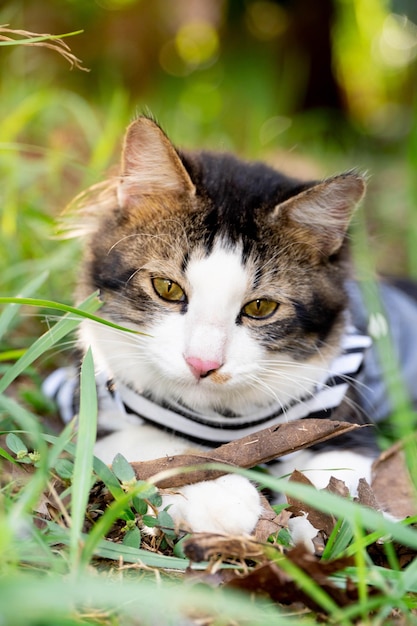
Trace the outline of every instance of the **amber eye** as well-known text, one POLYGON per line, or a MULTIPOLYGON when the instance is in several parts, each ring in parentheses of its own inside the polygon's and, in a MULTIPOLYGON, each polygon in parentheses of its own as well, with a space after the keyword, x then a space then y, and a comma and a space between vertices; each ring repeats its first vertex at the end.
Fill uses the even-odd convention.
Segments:
POLYGON ((250 302, 243 307, 242 312, 245 315, 251 318, 260 319, 264 319, 269 317, 276 311, 279 306, 277 302, 271 300, 265 299, 257 299, 250 302))
POLYGON ((166 278, 153 278, 152 281, 153 286, 157 294, 163 299, 167 301, 174 302, 185 302, 185 294, 181 287, 178 284, 171 280, 166 278))

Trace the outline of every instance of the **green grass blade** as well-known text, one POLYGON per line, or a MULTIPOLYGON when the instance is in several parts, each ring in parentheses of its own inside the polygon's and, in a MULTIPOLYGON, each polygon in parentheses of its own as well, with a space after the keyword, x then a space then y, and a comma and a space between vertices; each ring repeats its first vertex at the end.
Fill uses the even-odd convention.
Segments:
POLYGON ((0 447, 0 457, 1 457, 14 464, 18 463, 16 461, 7 451, 0 447))
MULTIPOLYGON (((7 371, 0 381, 0 393, 4 392, 11 383, 18 376, 39 357, 77 327, 80 322, 81 316, 90 316, 90 311, 95 311, 100 307, 100 303, 94 294, 81 304, 78 310, 74 309, 62 318, 48 331, 38 338, 18 361, 7 371), (72 318, 75 311, 78 319, 72 318)), ((29 303, 38 306, 42 306, 42 300, 34 300, 23 298, 10 299, 6 298, 0 298, 0 303, 8 300, 23 304, 29 303)), ((57 305, 63 307, 65 305, 57 305)))
POLYGON ((15 350, 7 350, 3 352, 0 353, 0 363, 1 363, 18 360, 19 358, 25 354, 26 350, 27 349, 17 349, 15 350))
POLYGON ((141 335, 146 334, 135 330, 116 324, 105 319, 94 315, 89 311, 94 310, 98 310, 102 304, 97 297, 98 292, 93 294, 77 307, 74 307, 57 302, 43 299, 37 299, 17 297, 0 297, 0 304, 17 304, 46 308, 56 310, 75 315, 77 317, 88 319, 121 331, 141 335), (87 310, 86 305, 94 301, 97 303, 96 308, 91 307, 87 310))
POLYGON ((96 437, 97 421, 97 398, 93 357, 90 348, 84 358, 81 369, 80 404, 78 423, 78 430, 72 487, 71 512, 72 525, 71 523, 70 560, 74 574, 80 559, 82 541, 81 536, 89 495, 93 473, 93 450, 96 437))
MULTIPOLYGON (((133 548, 120 543, 116 543, 103 539, 97 545, 95 549, 95 555, 104 558, 119 561, 121 557, 125 563, 137 563, 139 560, 149 567, 153 567, 170 570, 175 569, 183 571, 189 567, 190 563, 188 559, 170 556, 166 556, 143 549, 139 548, 133 548)), ((208 566, 206 562, 199 564, 193 564, 193 568, 198 569, 203 569, 208 566)))
POLYGON ((346 520, 338 519, 334 528, 325 546, 322 556, 323 559, 327 559, 336 558, 351 542, 353 535, 350 525, 346 520))
MULTIPOLYGON (((368 590, 368 575, 369 571, 367 566, 369 562, 369 558, 367 554, 366 550, 358 550, 355 554, 355 564, 357 576, 358 603, 362 608, 362 618, 366 620, 367 614, 368 590)), ((361 523, 357 519, 352 520, 353 531, 356 542, 360 543, 365 538, 365 531, 361 523)))
POLYGON ((71 444, 71 440, 75 434, 76 428, 75 420, 73 419, 63 428, 58 437, 46 435, 44 435, 45 440, 53 444, 50 449, 49 454, 49 468, 52 469, 55 465, 59 457, 63 451, 70 451, 70 445, 71 447, 71 453, 75 454, 75 448, 74 444, 71 444))
POLYGON ((402 581, 405 589, 409 590, 413 590, 417 593, 417 559, 415 559, 402 571, 403 577, 402 581))
MULTIPOLYGON (((14 303, 6 307, 0 315, 0 340, 8 330, 13 320, 16 316, 20 307, 18 304, 14 303)), ((36 292, 45 281, 50 273, 48 272, 44 272, 24 286, 19 297, 27 297, 36 292)))

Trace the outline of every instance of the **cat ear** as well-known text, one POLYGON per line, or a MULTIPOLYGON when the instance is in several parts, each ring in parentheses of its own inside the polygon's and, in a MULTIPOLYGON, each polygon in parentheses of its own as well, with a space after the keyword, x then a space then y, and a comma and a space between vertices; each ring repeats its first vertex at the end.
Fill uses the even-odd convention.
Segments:
POLYGON ((336 253, 341 247, 352 215, 357 205, 362 198, 366 187, 364 178, 352 171, 323 181, 289 199, 276 207, 274 216, 283 216, 288 222, 293 231, 292 235, 302 243, 317 250, 322 255, 329 256, 336 253))
POLYGON ((194 194, 195 188, 174 147, 159 126, 149 118, 140 117, 129 126, 125 135, 122 156, 121 175, 117 191, 120 208, 128 208, 134 206, 137 202, 138 198, 144 195, 159 194, 169 192, 194 194))

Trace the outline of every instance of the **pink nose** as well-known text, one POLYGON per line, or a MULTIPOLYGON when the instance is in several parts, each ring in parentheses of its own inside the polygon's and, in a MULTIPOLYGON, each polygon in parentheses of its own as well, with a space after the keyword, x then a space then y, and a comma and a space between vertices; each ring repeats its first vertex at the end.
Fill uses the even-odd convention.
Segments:
POLYGON ((193 374, 197 378, 203 378, 209 375, 209 373, 218 369, 221 367, 222 363, 216 362, 218 361, 203 360, 196 357, 188 357, 185 359, 193 374))

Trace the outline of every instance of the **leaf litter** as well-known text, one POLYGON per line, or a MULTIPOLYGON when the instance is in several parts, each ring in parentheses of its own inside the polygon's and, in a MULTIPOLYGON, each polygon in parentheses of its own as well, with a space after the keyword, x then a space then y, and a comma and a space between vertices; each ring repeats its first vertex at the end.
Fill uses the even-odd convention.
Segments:
MULTIPOLYGON (((318 612, 324 616, 333 607, 345 607, 358 601, 358 586, 347 576, 334 578, 335 574, 355 565, 354 557, 342 555, 332 559, 322 558, 329 538, 338 530, 336 517, 322 512, 291 496, 287 496, 287 506, 278 513, 262 495, 264 510, 252 536, 239 537, 200 533, 185 537, 182 542, 183 553, 189 562, 184 581, 239 590, 257 596, 267 597, 274 602, 295 611, 305 610, 318 612), (313 542, 314 550, 303 544, 292 545, 288 527, 290 520, 302 516, 307 518, 317 532, 313 542), (321 590, 330 604, 327 608, 299 584, 299 574, 309 579, 314 588, 321 590), (195 570, 196 563, 205 564, 204 572, 195 570)), ((160 488, 176 488, 182 485, 214 478, 227 471, 209 469, 206 464, 215 462, 238 467, 249 468, 347 432, 360 426, 320 419, 304 419, 264 430, 205 453, 181 455, 145 462, 130 463, 137 480, 149 480, 160 488), (182 468, 192 466, 194 471, 181 472, 182 468)), ((363 480, 359 482, 357 500, 360 504, 378 510, 384 510, 400 519, 417 514, 416 500, 401 446, 397 445, 382 454, 374 463, 372 485, 363 480)), ((59 496, 68 486, 68 481, 57 475, 50 483, 48 493, 44 494, 37 508, 38 519, 47 523, 52 520, 65 527, 68 523, 62 505, 58 505, 59 496)), ((83 531, 88 532, 104 513, 114 498, 102 480, 97 480, 91 491, 83 531)), ((161 528, 159 532, 143 533, 140 548, 169 555, 176 551, 172 528, 167 530, 168 541, 161 528)), ((383 567, 389 567, 383 541, 377 541, 368 546, 368 553, 374 563, 383 567)), ((405 567, 415 556, 415 550, 393 543, 400 567, 405 567)), ((116 544, 123 543, 127 521, 123 519, 116 523, 106 538, 116 544)), ((350 497, 346 484, 332 476, 326 490, 345 498, 350 497)), ((15 485, 28 476, 29 466, 13 465, 6 461, 15 485)), ((295 470, 289 480, 305 484, 311 484, 304 474, 295 470)), ((369 596, 379 591, 370 586, 367 591, 369 596)), ((123 566, 123 557, 118 564, 123 566)))

